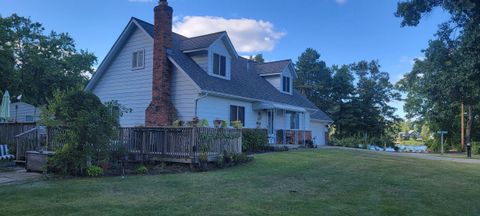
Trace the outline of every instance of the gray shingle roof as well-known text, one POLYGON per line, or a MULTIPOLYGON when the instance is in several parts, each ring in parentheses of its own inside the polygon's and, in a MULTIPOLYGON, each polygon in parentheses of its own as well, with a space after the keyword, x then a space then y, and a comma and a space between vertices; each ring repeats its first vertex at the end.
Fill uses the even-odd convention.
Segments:
MULTIPOLYGON (((261 101, 267 101, 291 105, 305 108, 318 110, 318 108, 304 96, 295 90, 292 95, 282 93, 267 81, 258 74, 260 73, 266 73, 270 71, 280 71, 288 65, 291 61, 289 60, 260 64, 241 57, 232 60, 231 80, 227 80, 220 78, 208 75, 201 67, 182 51, 202 48, 208 44, 208 46, 220 37, 226 34, 225 32, 220 32, 190 39, 178 34, 174 34, 174 47, 168 50, 168 54, 188 75, 202 90, 253 99, 261 101)), ((153 25, 138 19, 134 18, 149 33, 153 38, 153 25)), ((332 120, 320 110, 314 113, 322 120, 332 120)))
POLYGON ((255 63, 255 68, 258 74, 262 75, 267 74, 272 74, 281 73, 284 68, 288 66, 291 62, 291 60, 282 60, 278 61, 262 63, 255 63))
POLYGON ((333 121, 327 114, 322 111, 323 110, 318 109, 318 110, 311 114, 310 117, 312 119, 328 121, 334 122, 333 121))
MULTIPOLYGON (((220 31, 222 32, 218 32, 200 36, 194 37, 189 38, 176 33, 174 33, 174 39, 177 44, 179 44, 179 49, 183 51, 200 49, 207 48, 226 33, 225 31, 220 31)), ((150 34, 151 37, 153 37, 154 31, 153 25, 137 18, 133 17, 132 19, 136 20, 145 30, 146 32, 150 34)))

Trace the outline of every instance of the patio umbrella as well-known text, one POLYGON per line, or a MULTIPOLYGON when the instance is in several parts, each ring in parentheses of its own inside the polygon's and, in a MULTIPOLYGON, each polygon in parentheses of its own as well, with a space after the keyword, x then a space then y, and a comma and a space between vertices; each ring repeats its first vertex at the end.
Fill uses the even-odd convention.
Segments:
POLYGON ((7 121, 10 117, 10 96, 8 91, 7 90, 3 96, 2 101, 2 102, 0 106, 0 119, 4 119, 2 120, 7 121))

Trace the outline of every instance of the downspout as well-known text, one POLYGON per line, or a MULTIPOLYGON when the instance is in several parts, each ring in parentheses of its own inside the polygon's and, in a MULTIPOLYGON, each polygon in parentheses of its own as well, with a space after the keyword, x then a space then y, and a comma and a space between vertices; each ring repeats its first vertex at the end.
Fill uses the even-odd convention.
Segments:
POLYGON ((195 101, 195 113, 194 117, 198 117, 198 102, 199 100, 204 98, 208 96, 208 93, 204 92, 203 92, 198 95, 201 97, 196 98, 195 101))

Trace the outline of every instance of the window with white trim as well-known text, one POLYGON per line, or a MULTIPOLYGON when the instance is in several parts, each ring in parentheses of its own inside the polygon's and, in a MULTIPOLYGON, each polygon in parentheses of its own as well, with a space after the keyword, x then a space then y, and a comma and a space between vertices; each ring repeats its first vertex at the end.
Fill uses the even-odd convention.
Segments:
POLYGON ((140 69, 144 68, 144 50, 141 50, 133 52, 132 57, 132 69, 140 69))
POLYGON ((214 53, 213 56, 213 74, 216 75, 226 77, 226 58, 225 56, 214 53))
POLYGON ((282 87, 283 85, 282 89, 284 93, 285 92, 290 93, 291 91, 291 86, 290 77, 283 76, 282 79, 283 83, 282 87))

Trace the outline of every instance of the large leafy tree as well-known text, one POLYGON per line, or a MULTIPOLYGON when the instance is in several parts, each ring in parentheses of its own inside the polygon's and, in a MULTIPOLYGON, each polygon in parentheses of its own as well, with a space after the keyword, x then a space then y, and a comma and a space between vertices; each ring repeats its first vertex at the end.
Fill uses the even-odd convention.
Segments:
POLYGON ((42 105, 46 103, 48 98, 52 98, 54 90, 81 89, 86 83, 88 79, 88 74, 94 71, 93 66, 96 61, 96 57, 92 53, 82 50, 78 51, 75 47, 75 42, 68 34, 52 32, 45 34, 44 29, 40 23, 34 22, 27 18, 14 14, 8 17, 0 17, 0 83, 3 90, 8 89, 14 95, 23 95, 23 100, 35 105, 42 105))
POLYGON ((357 115, 357 131, 365 132, 373 136, 384 135, 398 123, 400 119, 395 114, 395 108, 389 105, 390 102, 399 99, 399 94, 395 90, 393 85, 389 81, 389 74, 380 70, 380 66, 377 60, 369 62, 365 61, 361 61, 350 65, 351 69, 357 76, 358 80, 355 92, 356 96, 353 101, 353 105, 357 111, 355 114, 357 115))
POLYGON ((334 121, 335 129, 335 135, 338 137, 345 137, 368 134, 369 136, 378 137, 384 135, 398 122, 398 118, 394 113, 395 109, 389 105, 391 101, 398 98, 398 94, 390 82, 388 73, 381 71, 378 61, 363 61, 349 65, 327 67, 325 62, 320 60, 320 54, 315 50, 310 48, 301 54, 297 61, 296 66, 298 77, 295 81, 295 87, 303 94, 321 109, 329 114, 334 121))
POLYGON ((331 113, 332 105, 331 99, 332 85, 332 74, 331 69, 327 66, 325 62, 320 60, 320 55, 315 49, 309 48, 300 55, 296 64, 296 69, 298 76, 295 80, 294 86, 298 90, 319 107, 319 108, 328 113, 331 113))
POLYGON ((332 105, 332 109, 331 116, 334 121, 336 127, 336 131, 335 131, 338 136, 342 136, 347 135, 352 132, 352 129, 357 128, 357 121, 358 111, 353 104, 355 94, 354 77, 348 66, 344 65, 340 67, 335 65, 331 68, 334 73, 332 80, 332 91, 331 95, 332 105))
POLYGON ((401 26, 415 26, 419 24, 423 16, 431 12, 435 8, 441 8, 450 13, 451 19, 447 22, 441 24, 434 40, 430 41, 429 46, 425 51, 425 59, 416 61, 414 68, 398 85, 408 93, 405 108, 410 116, 417 116, 427 121, 435 128, 450 129, 454 135, 458 130, 450 123, 456 118, 459 108, 463 103, 467 107, 466 142, 470 142, 472 129, 480 99, 480 60, 480 13, 480 3, 476 0, 416 0, 399 2, 395 16, 403 18, 401 26))

